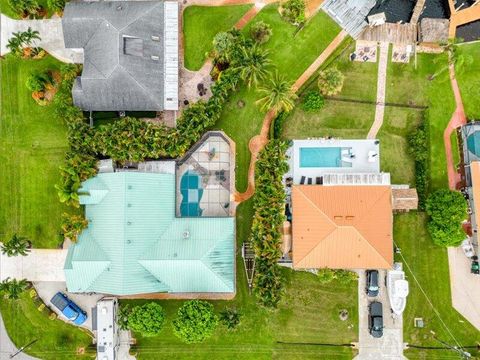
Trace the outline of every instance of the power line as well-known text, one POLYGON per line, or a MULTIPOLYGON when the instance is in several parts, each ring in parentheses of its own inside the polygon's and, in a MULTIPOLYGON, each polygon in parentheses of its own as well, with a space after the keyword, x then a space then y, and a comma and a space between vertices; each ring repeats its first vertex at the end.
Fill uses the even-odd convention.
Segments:
MULTIPOLYGON (((408 269, 412 276, 414 280, 425 297, 432 308, 434 312, 448 333, 457 345, 458 347, 462 348, 461 344, 459 342, 455 337, 441 317, 440 314, 433 304, 418 280, 408 263, 405 258, 401 252, 399 252, 399 254, 408 269)), ((394 241, 394 245, 398 248, 399 248, 395 242, 394 241)))

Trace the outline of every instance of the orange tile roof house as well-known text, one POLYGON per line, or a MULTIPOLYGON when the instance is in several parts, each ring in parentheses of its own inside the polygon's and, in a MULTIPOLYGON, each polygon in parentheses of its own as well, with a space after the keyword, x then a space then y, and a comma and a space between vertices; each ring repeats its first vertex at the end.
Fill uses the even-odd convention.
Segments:
POLYGON ((367 186, 322 186, 294 185, 292 189, 292 212, 293 216, 292 231, 292 253, 294 269, 334 268, 343 269, 365 269, 369 268, 384 269, 391 268, 393 263, 393 236, 392 193, 390 185, 367 186))

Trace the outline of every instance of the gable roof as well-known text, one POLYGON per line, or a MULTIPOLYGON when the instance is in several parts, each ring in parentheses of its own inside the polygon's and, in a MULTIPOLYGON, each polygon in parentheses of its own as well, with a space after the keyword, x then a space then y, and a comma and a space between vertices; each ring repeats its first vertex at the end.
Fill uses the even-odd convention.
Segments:
POLYGON ((114 173, 102 173, 84 182, 80 191, 80 202, 85 205, 86 217, 89 221, 89 227, 81 233, 77 243, 70 247, 65 266, 65 272, 67 287, 70 292, 95 292, 118 295, 130 295, 157 292, 217 292, 226 293, 235 291, 234 272, 234 218, 175 218, 175 174, 167 174, 128 172, 116 172, 114 173))
POLYGON ((84 65, 81 77, 77 79, 72 90, 74 104, 85 110, 102 111, 125 111, 129 110, 146 111, 160 111, 173 105, 173 110, 177 109, 178 91, 178 31, 175 21, 167 26, 171 28, 166 30, 166 23, 178 18, 178 3, 154 1, 108 1, 94 2, 67 2, 62 20, 65 45, 68 48, 84 48, 84 65), (169 58, 165 56, 172 43, 177 51, 169 51, 169 58), (171 98, 169 102, 165 97, 166 90, 171 98), (176 90, 171 92, 170 85, 176 90))
POLYGON ((384 268, 390 268, 393 262, 392 211, 391 186, 329 186, 300 185, 292 187, 292 213, 293 217, 292 230, 293 237, 292 242, 293 268, 321 268, 325 267, 347 269, 384 268))

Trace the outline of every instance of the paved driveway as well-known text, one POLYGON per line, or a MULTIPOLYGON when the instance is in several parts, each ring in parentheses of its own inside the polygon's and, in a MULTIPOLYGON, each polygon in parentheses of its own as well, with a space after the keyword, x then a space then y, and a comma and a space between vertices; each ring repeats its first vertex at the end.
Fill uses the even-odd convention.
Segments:
POLYGON ((34 30, 39 31, 41 39, 35 45, 43 48, 48 52, 61 61, 69 63, 83 63, 83 49, 69 49, 65 48, 61 18, 56 18, 37 20, 14 20, 2 14, 0 17, 0 54, 3 55, 9 52, 6 46, 13 32, 24 31, 30 27, 34 30))
POLYGON ((355 359, 359 360, 370 359, 374 360, 382 359, 397 360, 406 359, 403 355, 403 321, 402 317, 393 318, 390 309, 385 283, 385 279, 386 271, 379 270, 380 282, 380 290, 379 295, 375 298, 369 298, 366 294, 365 290, 366 284, 366 278, 365 271, 360 271, 358 292, 359 298, 359 343, 358 347, 359 353, 355 359), (378 301, 383 304, 383 311, 384 331, 382 338, 374 338, 369 334, 368 323, 369 303, 374 300, 378 301))
POLYGON ((98 294, 89 295, 85 294, 68 293, 66 289, 66 282, 35 282, 34 285, 40 298, 54 311, 58 314, 60 319, 67 321, 65 317, 51 304, 50 299, 59 291, 63 292, 87 313, 87 321, 81 326, 92 332, 92 312, 95 307, 98 300, 105 296, 104 295, 98 294))

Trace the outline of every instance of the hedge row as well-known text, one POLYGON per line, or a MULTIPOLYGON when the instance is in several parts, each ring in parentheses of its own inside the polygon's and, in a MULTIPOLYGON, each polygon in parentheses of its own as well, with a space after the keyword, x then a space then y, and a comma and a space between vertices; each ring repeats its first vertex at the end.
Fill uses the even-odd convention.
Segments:
POLYGON ((429 132, 428 122, 424 119, 413 133, 409 137, 410 151, 414 158, 415 162, 415 185, 417 190, 419 202, 419 210, 424 211, 429 191, 430 173, 430 155, 429 132))
POLYGON ((255 212, 253 220, 251 235, 251 240, 255 253, 255 266, 254 291, 261 303, 269 307, 276 307, 281 298, 284 287, 284 280, 279 266, 277 262, 281 255, 281 227, 285 219, 285 191, 283 185, 282 178, 288 169, 285 153, 288 147, 286 143, 278 140, 271 140, 260 153, 256 164, 255 175, 256 191, 253 199, 255 212))

